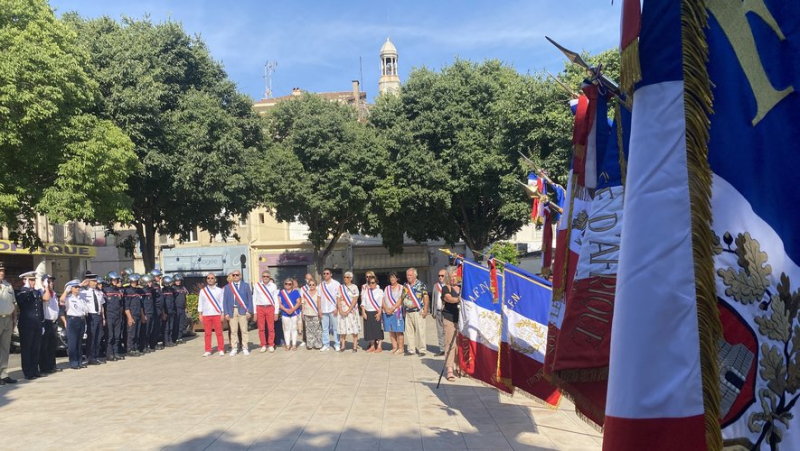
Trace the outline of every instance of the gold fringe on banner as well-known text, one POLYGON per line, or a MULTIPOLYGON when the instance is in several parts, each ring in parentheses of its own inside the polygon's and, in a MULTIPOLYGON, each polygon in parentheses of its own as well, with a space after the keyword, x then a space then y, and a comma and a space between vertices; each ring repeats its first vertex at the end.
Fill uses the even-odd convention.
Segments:
POLYGON ((608 367, 597 367, 595 368, 587 368, 564 370, 556 371, 554 375, 564 381, 569 382, 589 382, 608 381, 608 367))
POLYGON ((719 421, 720 415, 720 402, 718 356, 718 343, 723 334, 717 307, 712 246, 712 230, 711 191, 712 175, 708 161, 709 121, 713 103, 707 66, 708 58, 708 47, 703 30, 707 27, 707 13, 705 0, 682 0, 681 8, 682 26, 682 47, 687 158, 691 216, 693 260, 694 265, 700 347, 700 353, 705 419, 705 427, 707 450, 722 450, 722 439, 719 421))
POLYGON ((641 69, 639 55, 639 41, 638 38, 630 42, 630 44, 621 51, 620 60, 620 90, 629 96, 632 94, 635 84, 642 79, 641 69))

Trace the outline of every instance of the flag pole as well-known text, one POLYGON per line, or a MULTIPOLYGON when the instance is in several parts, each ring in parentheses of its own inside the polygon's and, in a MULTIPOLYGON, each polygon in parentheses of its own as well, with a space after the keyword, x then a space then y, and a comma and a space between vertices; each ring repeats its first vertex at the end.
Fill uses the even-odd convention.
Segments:
POLYGON ((579 98, 579 95, 575 92, 573 91, 564 83, 548 71, 545 71, 550 78, 551 78, 559 85, 568 93, 572 96, 573 100, 579 98))

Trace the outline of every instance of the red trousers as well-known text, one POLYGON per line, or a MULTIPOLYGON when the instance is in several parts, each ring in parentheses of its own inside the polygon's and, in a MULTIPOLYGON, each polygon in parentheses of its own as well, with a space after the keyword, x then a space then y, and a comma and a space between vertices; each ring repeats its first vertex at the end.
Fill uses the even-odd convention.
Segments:
POLYGON ((259 334, 260 344, 261 347, 267 346, 275 346, 275 331, 274 327, 275 319, 275 308, 272 306, 256 305, 257 322, 259 334), (265 325, 268 331, 268 341, 265 332, 265 325))
POLYGON ((215 332, 217 341, 218 351, 223 352, 224 350, 224 341, 223 337, 221 316, 217 315, 203 315, 203 319, 205 346, 205 351, 210 353, 212 349, 211 342, 212 327, 215 332))

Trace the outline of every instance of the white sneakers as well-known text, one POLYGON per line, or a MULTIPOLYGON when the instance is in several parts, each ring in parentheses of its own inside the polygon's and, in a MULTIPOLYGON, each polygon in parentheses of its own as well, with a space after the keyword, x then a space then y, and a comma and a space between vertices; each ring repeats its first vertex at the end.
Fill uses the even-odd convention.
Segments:
POLYGON ((236 350, 232 350, 229 355, 231 356, 229 357, 233 357, 237 355, 238 351, 236 350))
POLYGON ((323 346, 320 350, 320 352, 326 352, 330 350, 330 346, 327 345, 323 346))
POLYGON ((203 357, 207 357, 211 356, 211 352, 205 352, 203 355, 203 357))
POLYGON ((261 353, 265 353, 267 351, 267 347, 265 346, 263 346, 261 347, 259 352, 261 353))
POLYGON ((219 351, 218 355, 220 356, 224 356, 225 355, 224 351, 219 351))
POLYGON ((249 355, 250 353, 249 349, 245 348, 242 351, 243 355, 249 355))
POLYGON ((275 348, 272 346, 271 345, 268 349, 268 350, 270 353, 274 353, 275 352, 275 348))
POLYGON ((336 352, 340 352, 341 349, 340 346, 336 345, 335 347, 334 345, 334 348, 336 352))

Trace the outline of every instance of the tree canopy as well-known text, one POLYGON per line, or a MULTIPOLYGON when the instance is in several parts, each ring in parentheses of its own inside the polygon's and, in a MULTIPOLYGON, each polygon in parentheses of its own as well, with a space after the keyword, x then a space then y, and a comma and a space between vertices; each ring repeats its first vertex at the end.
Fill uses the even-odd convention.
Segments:
POLYGON ((255 206, 261 189, 256 182, 262 136, 260 121, 252 109, 252 100, 237 91, 219 63, 215 63, 201 39, 187 35, 180 24, 170 21, 156 24, 147 19, 124 19, 120 24, 106 17, 86 21, 73 14, 65 18, 80 35, 80 41, 89 55, 91 68, 99 84, 102 97, 96 114, 114 122, 131 138, 141 165, 128 179, 128 194, 134 201, 130 223, 135 225, 146 269, 152 269, 155 263, 155 244, 158 234, 178 235, 186 239, 197 227, 227 237, 234 227, 233 216, 246 214, 255 206))
POLYGON ((132 141, 110 121, 92 114, 100 100, 98 85, 87 67, 90 56, 79 44, 76 33, 55 17, 45 0, 4 0, 0 9, 0 47, 4 55, 0 59, 0 197, 0 224, 8 226, 12 240, 21 239, 26 246, 41 242, 35 232, 33 219, 37 213, 46 213, 54 223, 75 219, 91 222, 109 223, 118 219, 129 220, 131 199, 126 190, 126 178, 137 166, 132 141))
POLYGON ((279 103, 265 118, 267 135, 273 139, 266 152, 266 159, 271 165, 262 175, 266 189, 265 200, 279 221, 298 221, 308 225, 310 232, 308 238, 314 249, 317 271, 321 271, 326 259, 344 232, 358 233, 368 230, 375 215, 374 191, 385 174, 385 163, 388 159, 384 142, 373 130, 357 120, 355 110, 348 106, 326 100, 319 96, 306 93, 300 97, 279 103))

